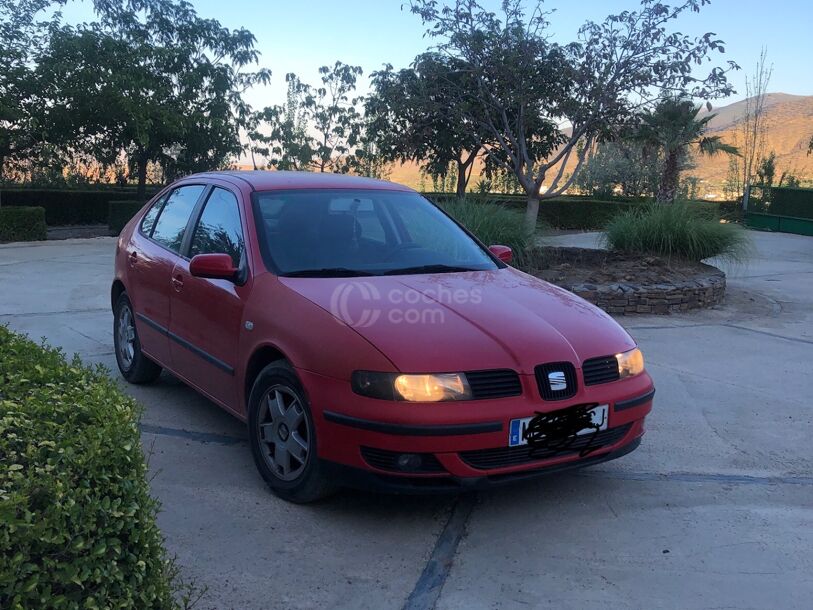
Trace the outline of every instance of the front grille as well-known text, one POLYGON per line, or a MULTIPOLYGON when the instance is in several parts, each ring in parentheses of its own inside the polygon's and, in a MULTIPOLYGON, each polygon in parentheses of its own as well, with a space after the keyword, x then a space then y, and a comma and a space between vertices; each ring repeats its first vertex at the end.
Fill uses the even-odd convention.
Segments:
POLYGON ((502 369, 498 370, 490 370, 467 372, 465 374, 472 392, 473 399, 487 399, 514 396, 519 396, 522 392, 521 384, 518 375, 515 371, 508 369, 502 369))
POLYGON ((540 364, 535 369, 535 374, 540 393, 543 399, 550 401, 561 400, 571 398, 576 394, 578 386, 575 368, 571 363, 567 362, 540 364), (549 375, 553 373, 564 373, 565 388, 560 390, 556 390, 551 387, 549 375))
POLYGON ((619 379, 620 377, 618 366, 618 362, 614 355, 585 360, 582 366, 585 385, 593 385, 611 382, 619 379))
POLYGON ((461 452, 460 457, 465 463, 473 468, 484 470, 501 468, 526 464, 556 457, 569 456, 576 454, 590 443, 590 447, 600 448, 612 445, 621 440, 631 427, 632 423, 599 432, 595 436, 588 434, 578 437, 567 450, 558 452, 554 450, 538 450, 532 454, 530 446, 504 447, 461 452))
POLYGON ((406 472, 416 474, 446 472, 445 468, 441 465, 434 454, 428 453, 411 454, 420 456, 421 460, 420 468, 406 470, 400 467, 397 462, 397 458, 404 453, 366 447, 362 447, 361 452, 364 459, 368 464, 381 470, 396 472, 406 472))

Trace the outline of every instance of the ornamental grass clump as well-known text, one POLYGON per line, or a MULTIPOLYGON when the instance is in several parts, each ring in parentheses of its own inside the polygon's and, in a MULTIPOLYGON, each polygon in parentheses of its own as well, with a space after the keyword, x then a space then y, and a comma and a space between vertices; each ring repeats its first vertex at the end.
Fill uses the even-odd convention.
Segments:
POLYGON ((521 263, 532 238, 525 229, 522 215, 515 210, 496 203, 477 200, 457 199, 440 203, 439 206, 476 236, 485 246, 496 245, 504 245, 512 248, 515 267, 521 263))
POLYGON ((697 209, 693 209, 692 204, 649 204, 620 214, 607 224, 605 239, 610 249, 625 253, 654 255, 693 261, 716 257, 735 262, 742 261, 748 254, 748 240, 745 231, 737 225, 720 221, 697 209))

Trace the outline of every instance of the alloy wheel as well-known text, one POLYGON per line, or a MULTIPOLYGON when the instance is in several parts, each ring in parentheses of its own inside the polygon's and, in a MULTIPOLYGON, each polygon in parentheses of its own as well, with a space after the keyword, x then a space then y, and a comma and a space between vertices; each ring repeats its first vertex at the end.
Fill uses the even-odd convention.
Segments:
POLYGON ((268 389, 261 401, 257 428, 262 454, 267 464, 275 476, 285 481, 292 481, 299 477, 305 468, 310 450, 311 435, 307 417, 300 399, 292 389, 283 385, 277 385, 268 389))
POLYGON ((120 309, 117 331, 118 345, 118 352, 122 365, 124 369, 129 369, 132 365, 135 354, 135 327, 132 312, 129 306, 125 305, 120 309))

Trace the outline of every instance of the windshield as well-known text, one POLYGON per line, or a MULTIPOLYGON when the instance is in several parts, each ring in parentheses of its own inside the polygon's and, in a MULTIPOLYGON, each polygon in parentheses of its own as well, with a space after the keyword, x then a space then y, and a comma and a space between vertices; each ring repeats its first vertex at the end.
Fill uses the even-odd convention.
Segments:
POLYGON ((297 190, 254 193, 254 211, 262 251, 268 265, 281 275, 315 277, 428 273, 495 269, 499 267, 485 250, 434 205, 416 193, 379 190, 297 190))

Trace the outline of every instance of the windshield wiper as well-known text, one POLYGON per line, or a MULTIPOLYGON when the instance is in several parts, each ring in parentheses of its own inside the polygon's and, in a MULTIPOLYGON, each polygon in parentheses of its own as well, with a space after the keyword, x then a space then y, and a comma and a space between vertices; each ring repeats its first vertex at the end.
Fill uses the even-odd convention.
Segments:
POLYGON ((282 274, 285 277, 344 277, 371 276, 376 274, 366 271, 341 267, 333 268, 305 269, 282 274))
POLYGON ((477 271, 478 270, 466 267, 439 264, 416 266, 390 270, 384 273, 384 275, 396 275, 419 274, 442 273, 477 271))

